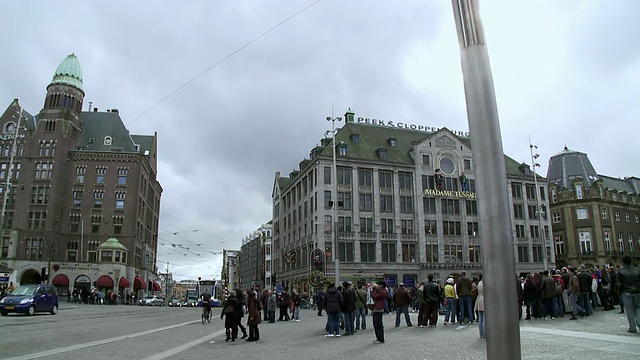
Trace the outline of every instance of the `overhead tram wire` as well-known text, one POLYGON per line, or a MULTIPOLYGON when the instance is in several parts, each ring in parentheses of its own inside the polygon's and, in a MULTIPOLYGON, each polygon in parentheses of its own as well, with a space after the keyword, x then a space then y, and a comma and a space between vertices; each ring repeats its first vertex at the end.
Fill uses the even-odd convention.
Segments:
POLYGON ((323 0, 317 0, 302 9, 282 21, 264 32, 223 58, 199 74, 182 85, 147 109, 127 123, 125 125, 129 125, 138 119, 175 94, 211 70, 224 62, 247 47, 295 17, 323 0))
MULTIPOLYGON (((209 253, 213 255, 216 255, 214 251, 207 250, 206 247, 202 246, 202 244, 196 243, 184 237, 178 235, 178 232, 173 232, 163 228, 159 227, 159 229, 169 233, 174 236, 175 236, 192 244, 198 247, 198 249, 202 249, 205 252, 209 253)), ((184 249, 184 247, 180 246, 180 247, 184 249)), ((180 244, 176 244, 174 245, 178 245, 180 244)))

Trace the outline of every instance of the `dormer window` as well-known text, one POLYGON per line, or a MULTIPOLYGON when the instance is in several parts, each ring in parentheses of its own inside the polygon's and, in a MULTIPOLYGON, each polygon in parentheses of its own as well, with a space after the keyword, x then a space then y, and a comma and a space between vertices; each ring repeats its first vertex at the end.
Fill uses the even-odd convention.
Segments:
POLYGON ((351 134, 351 139, 354 144, 358 144, 359 142, 359 134, 355 133, 353 134, 351 134))
POLYGON ((110 146, 112 143, 112 137, 108 136, 107 135, 104 139, 104 145, 110 146))
POLYGON ((575 184, 576 195, 576 199, 583 199, 582 185, 578 184, 576 186, 575 184))
POLYGON ((397 139, 392 137, 388 139, 388 142, 389 146, 394 147, 398 146, 397 145, 397 139))
POLYGON ((380 148, 376 151, 381 160, 388 160, 388 154, 387 150, 388 149, 380 148))
POLYGON ((343 157, 347 155, 347 145, 343 143, 342 143, 337 146, 338 154, 338 156, 343 156, 343 157))

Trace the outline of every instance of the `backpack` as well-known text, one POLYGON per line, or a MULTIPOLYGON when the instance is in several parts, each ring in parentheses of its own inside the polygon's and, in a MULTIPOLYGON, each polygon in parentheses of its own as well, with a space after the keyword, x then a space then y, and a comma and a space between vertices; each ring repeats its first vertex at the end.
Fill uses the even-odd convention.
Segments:
POLYGON ((563 287, 559 279, 556 279, 555 282, 555 291, 556 295, 561 295, 563 291, 563 287))

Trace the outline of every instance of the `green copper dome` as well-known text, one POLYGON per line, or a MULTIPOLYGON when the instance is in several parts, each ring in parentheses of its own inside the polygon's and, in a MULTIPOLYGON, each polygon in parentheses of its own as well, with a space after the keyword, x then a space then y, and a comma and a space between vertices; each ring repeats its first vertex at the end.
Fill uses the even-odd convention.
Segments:
POLYGON ((103 249, 112 249, 123 250, 128 251, 128 249, 115 238, 110 238, 98 246, 98 248, 103 249))
POLYGON ((83 90, 82 85, 83 81, 83 77, 81 68, 78 60, 76 56, 72 53, 63 60, 57 68, 54 74, 51 84, 62 84, 71 86, 75 87, 80 90, 83 90))

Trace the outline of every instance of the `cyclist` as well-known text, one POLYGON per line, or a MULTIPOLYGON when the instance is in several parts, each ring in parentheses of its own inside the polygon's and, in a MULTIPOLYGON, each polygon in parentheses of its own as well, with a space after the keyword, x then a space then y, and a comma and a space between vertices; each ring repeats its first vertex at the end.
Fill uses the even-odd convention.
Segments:
POLYGON ((204 293, 201 295, 201 299, 203 307, 203 315, 207 315, 207 318, 211 316, 211 296, 209 293, 209 289, 206 289, 204 293))

